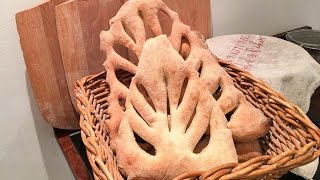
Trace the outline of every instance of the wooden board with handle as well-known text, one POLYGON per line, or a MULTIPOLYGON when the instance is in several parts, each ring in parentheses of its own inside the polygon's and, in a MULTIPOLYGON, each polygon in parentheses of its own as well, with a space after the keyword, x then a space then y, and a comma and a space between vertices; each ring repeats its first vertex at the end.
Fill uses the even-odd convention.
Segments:
POLYGON ((65 0, 51 0, 43 3, 30 9, 17 13, 16 18, 17 29, 19 34, 21 47, 22 49, 28 74, 36 101, 42 115, 49 124, 57 128, 66 129, 75 129, 79 128, 78 117, 73 108, 68 91, 66 80, 64 73, 56 28, 55 19, 54 7, 59 4, 65 2, 65 0))
MULTIPOLYGON (((65 73, 69 90, 74 107, 76 107, 76 99, 74 93, 74 87, 73 85, 75 81, 80 79, 85 76, 98 73, 104 70, 103 63, 106 58, 105 54, 100 49, 100 40, 99 35, 101 31, 109 29, 109 21, 117 12, 123 3, 123 0, 71 0, 56 6, 56 20, 59 39, 65 73)), ((124 48, 121 53, 126 56, 127 52, 124 48)))

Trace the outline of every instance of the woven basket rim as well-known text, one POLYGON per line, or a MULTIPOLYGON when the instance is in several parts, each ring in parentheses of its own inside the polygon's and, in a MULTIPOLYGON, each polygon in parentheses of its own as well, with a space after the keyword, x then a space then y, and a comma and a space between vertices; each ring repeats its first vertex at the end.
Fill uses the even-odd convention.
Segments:
MULTIPOLYGON (((241 69, 230 63, 220 59, 219 61, 220 65, 226 69, 230 76, 247 79, 251 81, 252 85, 243 83, 242 86, 254 86, 259 88, 263 91, 270 93, 268 97, 277 103, 281 104, 286 112, 296 119, 295 120, 302 123, 303 127, 309 131, 308 137, 312 137, 314 139, 299 149, 289 150, 275 156, 269 155, 264 155, 250 160, 246 162, 240 163, 226 164, 212 169, 205 172, 191 172, 180 175, 175 179, 180 179, 192 177, 199 177, 202 179, 209 177, 216 177, 224 179, 231 179, 257 177, 266 174, 270 174, 274 173, 274 177, 279 177, 293 168, 310 162, 317 158, 320 154, 319 146, 320 140, 320 131, 305 114, 299 107, 290 102, 282 95, 276 92, 265 83, 263 81, 259 80, 246 71, 241 69), (264 166, 264 168, 258 168, 264 166)), ((83 99, 85 94, 89 95, 85 88, 91 82, 105 76, 107 72, 103 71, 100 73, 83 77, 78 81, 74 85, 77 97, 77 104, 80 111, 80 123, 82 140, 86 146, 88 158, 93 170, 95 179, 116 179, 121 177, 115 172, 120 170, 110 168, 110 165, 104 163, 102 159, 106 159, 93 154, 99 150, 99 145, 96 140, 102 137, 97 137, 91 125, 85 121, 88 114, 92 115, 93 107, 89 107, 83 110, 83 99)), ((261 109, 265 114, 270 116, 274 116, 272 111, 261 109)), ((253 100, 247 99, 257 107, 253 100)), ((113 159, 111 164, 116 163, 113 159)))

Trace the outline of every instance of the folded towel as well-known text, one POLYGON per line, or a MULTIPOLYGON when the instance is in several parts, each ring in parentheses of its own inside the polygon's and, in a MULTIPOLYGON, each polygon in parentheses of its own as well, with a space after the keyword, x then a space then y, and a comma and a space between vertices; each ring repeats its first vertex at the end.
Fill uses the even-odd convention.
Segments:
MULTIPOLYGON (((209 39, 206 41, 211 51, 220 58, 231 62, 237 66, 251 72, 256 77, 266 82, 275 90, 281 93, 290 101, 297 105, 306 112, 308 111, 311 97, 315 90, 320 84, 320 65, 311 57, 309 53, 299 46, 287 41, 278 38, 258 35, 244 34, 238 34, 236 35, 229 35, 216 37, 209 39)), ((307 179, 312 179, 318 167, 318 157, 316 160, 306 165, 294 169, 292 172, 307 179)))

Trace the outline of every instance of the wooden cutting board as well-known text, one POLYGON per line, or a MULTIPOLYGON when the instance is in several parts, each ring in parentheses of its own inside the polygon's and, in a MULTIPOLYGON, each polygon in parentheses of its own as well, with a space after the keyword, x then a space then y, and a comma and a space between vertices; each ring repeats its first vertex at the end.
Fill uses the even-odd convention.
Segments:
MULTIPOLYGON (((191 28, 191 30, 195 30, 201 32, 201 33, 206 39, 212 37, 212 26, 210 6, 210 0, 163 0, 172 10, 177 12, 178 13, 180 18, 183 23, 189 25, 191 28)), ((163 18, 159 17, 160 21, 168 21, 167 18, 161 17, 163 18)))
MULTIPOLYGON (((99 35, 102 30, 109 30, 109 21, 117 12, 123 3, 123 0, 71 0, 57 6, 56 9, 56 18, 57 28, 65 74, 69 90, 74 107, 76 107, 76 100, 74 92, 74 87, 73 85, 75 81, 80 79, 85 76, 95 74, 104 71, 103 62, 105 61, 106 57, 104 52, 100 50, 100 40, 99 35)), ((121 53, 126 56, 127 52, 124 48, 121 53)))
POLYGON ((58 37, 56 29, 54 7, 59 4, 65 2, 65 0, 51 0, 43 3, 30 9, 17 13, 16 18, 17 29, 20 37, 20 42, 24 57, 28 75, 30 80, 34 96, 41 113, 45 120, 51 125, 57 128, 68 129, 75 129, 79 128, 78 117, 73 108, 71 102, 66 82, 58 40, 58 37))

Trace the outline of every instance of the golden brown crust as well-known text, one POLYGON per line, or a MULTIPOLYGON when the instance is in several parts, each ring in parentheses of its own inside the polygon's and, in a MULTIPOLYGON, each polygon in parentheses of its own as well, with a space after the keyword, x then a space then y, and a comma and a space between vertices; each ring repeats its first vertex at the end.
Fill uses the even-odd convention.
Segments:
POLYGON ((235 145, 238 157, 238 161, 241 163, 242 162, 244 162, 256 157, 262 156, 262 150, 260 145, 258 139, 257 139, 250 142, 240 143, 235 143, 235 145))
POLYGON ((256 139, 261 136, 261 127, 265 127, 268 122, 262 112, 251 105, 246 99, 243 93, 233 85, 233 80, 219 64, 216 57, 211 54, 200 33, 190 30, 190 27, 181 22, 178 15, 170 9, 160 0, 130 0, 124 4, 115 17, 110 20, 110 30, 101 32, 101 47, 107 54, 107 59, 104 64, 107 72, 106 80, 110 87, 108 114, 112 117, 106 122, 111 138, 111 146, 117 153, 119 164, 130 178, 141 177, 149 177, 163 179, 170 178, 190 168, 202 170, 210 166, 228 162, 235 162, 235 153, 230 132, 236 141, 246 141, 256 139), (172 29, 169 40, 163 35, 157 15, 158 11, 164 11, 173 21, 172 29), (193 151, 203 134, 209 123, 210 125, 209 131, 210 139, 209 144, 196 156, 207 157, 195 160, 193 151), (114 46, 119 44, 126 47, 138 58, 131 61, 139 61, 138 67, 132 62, 123 58, 114 50, 114 46), (130 90, 117 79, 116 72, 120 69, 135 75, 130 86, 130 90), (143 149, 149 151, 151 147, 147 144, 139 144, 135 141, 133 131, 155 148, 155 156, 146 153, 143 149), (146 34, 145 23, 149 26, 156 38, 146 41, 146 34), (228 126, 232 131, 226 128, 225 114, 233 112, 228 126), (126 113, 122 108, 119 103, 121 101, 126 102, 126 113), (190 86, 186 86, 184 93, 184 84, 186 77, 190 86), (215 147, 208 154, 207 147, 215 147), (175 162, 171 161, 176 157, 181 157, 175 162), (169 99, 170 108, 167 107, 167 99, 169 99), (181 112, 173 113, 179 107, 181 112), (192 113, 195 107, 199 113, 192 113), (194 116, 196 123, 190 123, 194 116), (182 146, 186 152, 179 152, 182 146), (169 162, 169 164, 160 166, 156 164, 167 164, 163 162, 169 162), (243 123, 252 128, 244 128, 243 123), (171 131, 181 133, 172 135, 171 131), (213 157, 209 162, 207 156, 213 157), (179 94, 185 94, 182 99, 179 94), (164 137, 158 138, 159 133, 164 137), (185 137, 189 133, 193 136, 185 137), (147 172, 143 167, 149 168, 147 172), (250 115, 250 120, 245 118, 250 115), (144 88, 138 88, 142 84, 144 88), (221 154, 227 157, 221 158, 221 154), (155 175, 156 171, 161 175, 155 175), (130 36, 125 32, 129 31, 130 36), (167 152, 166 156, 162 155, 167 152), (199 164, 203 164, 200 168, 199 164))
MULTIPOLYGON (((115 17, 110 20, 110 30, 102 32, 100 36, 101 40, 101 47, 107 54, 107 59, 104 64, 107 72, 107 82, 110 86, 111 90, 109 100, 108 98, 111 120, 107 123, 111 137, 116 134, 123 115, 123 110, 119 105, 118 101, 122 99, 126 99, 127 89, 116 77, 115 72, 118 69, 123 69, 135 75, 136 70, 136 66, 128 60, 124 59, 115 52, 113 46, 117 44, 121 44, 129 49, 140 59, 140 55, 142 50, 143 45, 146 40, 146 29, 144 23, 149 26, 155 36, 162 34, 162 32, 157 15, 158 11, 164 11, 173 21, 172 29, 169 38, 174 48, 185 58, 187 63, 192 67, 197 70, 201 69, 200 79, 204 82, 208 90, 213 94, 220 87, 221 91, 217 101, 222 110, 225 114, 235 110, 238 106, 242 106, 243 103, 238 103, 241 101, 246 101, 245 96, 238 89, 234 87, 232 79, 218 63, 215 56, 211 54, 201 34, 195 31, 191 31, 189 27, 181 22, 177 13, 171 10, 160 0, 130 0, 123 5, 115 17), (125 29, 132 34, 133 39, 126 33, 125 29)), ((233 118, 232 122, 239 121, 240 124, 243 124, 243 118, 233 118)), ((256 120, 264 125, 267 121, 267 118, 256 120)), ((249 110, 261 114, 257 116, 262 118, 263 114, 260 110, 249 110)), ((254 121, 244 122, 251 126, 258 124, 254 121)), ((255 109, 253 106, 246 106, 246 108, 255 109)), ((244 108, 238 108, 237 112, 244 108)), ((248 133, 250 134, 254 136, 256 133, 248 133)), ((251 137, 254 139, 259 137, 251 137)), ((237 132, 235 129, 233 132, 237 132)))
POLYGON ((240 105, 231 117, 231 119, 228 123, 228 128, 232 129, 233 138, 235 142, 249 142, 259 138, 263 136, 269 131, 270 127, 270 123, 269 121, 259 109, 253 108, 253 105, 251 104, 247 101, 240 101, 240 105))
POLYGON ((207 170, 213 167, 227 163, 237 163, 237 157, 233 142, 231 132, 227 127, 227 121, 219 106, 204 85, 200 79, 197 72, 185 62, 182 58, 173 48, 170 42, 164 34, 148 40, 144 45, 140 60, 136 74, 133 78, 129 89, 124 116, 120 124, 118 136, 116 140, 116 152, 119 166, 125 170, 128 175, 128 179, 138 178, 163 179, 172 179, 181 174, 190 170, 207 170), (141 149, 135 139, 134 132, 155 148, 155 156, 151 155, 141 149), (194 150, 209 125, 210 125, 210 136, 208 145, 202 148, 201 152, 194 153, 194 150), (145 92, 140 92, 137 86, 143 86, 152 102, 154 108, 149 104, 144 96, 145 92), (184 91, 182 90, 184 82, 187 78, 187 84, 184 91), (153 54, 155 48, 158 50, 153 54), (179 100, 182 95, 181 103, 179 100))

